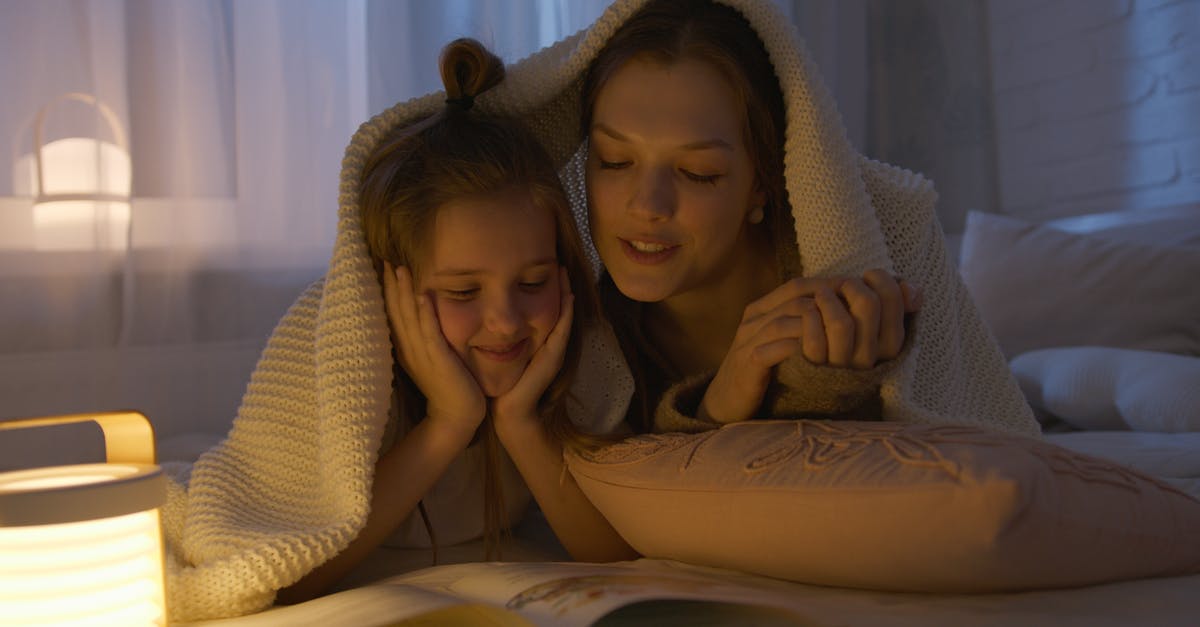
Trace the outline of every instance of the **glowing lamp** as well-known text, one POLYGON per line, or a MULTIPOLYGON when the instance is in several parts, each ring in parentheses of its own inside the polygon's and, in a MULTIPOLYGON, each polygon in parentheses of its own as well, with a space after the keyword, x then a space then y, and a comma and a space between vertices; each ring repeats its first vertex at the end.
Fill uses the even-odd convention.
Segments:
POLYGON ((0 605, 4 626, 166 625, 163 552, 159 509, 166 500, 166 478, 154 461, 153 434, 148 420, 138 412, 108 413, 37 418, 0 422, 0 431, 94 420, 104 432, 107 463, 66 465, 0 473, 0 605))
POLYGON ((110 108, 90 94, 69 93, 43 107, 33 121, 34 152, 18 159, 14 167, 14 179, 17 193, 32 193, 34 197, 33 215, 34 247, 39 250, 124 250, 128 247, 131 213, 131 161, 125 133, 118 117, 110 108), (115 142, 85 137, 70 137, 44 143, 45 120, 51 107, 64 99, 82 102, 95 108, 110 128, 115 142))

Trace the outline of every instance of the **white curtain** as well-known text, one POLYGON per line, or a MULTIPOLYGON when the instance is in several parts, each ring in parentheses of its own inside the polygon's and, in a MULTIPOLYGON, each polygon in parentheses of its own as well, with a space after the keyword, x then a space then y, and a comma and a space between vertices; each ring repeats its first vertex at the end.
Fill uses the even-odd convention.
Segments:
MULTIPOLYGON (((479 38, 509 63, 588 25, 607 5, 602 0, 458 0, 442 2, 383 0, 0 0, 0 139, 0 212, 0 417, 133 407, 149 413, 160 435, 226 430, 256 357, 274 324, 304 287, 324 272, 335 233, 339 166, 345 146, 357 126, 387 105, 439 88, 435 61, 443 44, 460 35, 479 38), (37 250, 30 187, 14 180, 16 163, 33 151, 32 120, 41 108, 72 91, 92 94, 113 110, 127 133, 133 172, 131 241, 127 249, 37 250)), ((74 135, 112 141, 111 129, 89 107, 67 101, 47 110, 44 143, 74 135)))
MULTIPOLYGON (((339 164, 346 144, 359 123, 391 104, 439 88, 436 59, 443 44, 461 35, 477 38, 510 63, 587 26, 604 10, 604 0, 0 0, 0 418, 133 407, 148 413, 161 439, 192 432, 225 433, 256 359, 273 326, 306 285, 324 273, 335 232, 339 164), (30 185, 17 180, 16 164, 34 149, 32 121, 39 110, 74 91, 93 95, 112 110, 127 134, 132 167, 130 245, 98 249, 39 250, 30 185)), ((839 98, 856 97, 839 86, 857 84, 847 72, 861 43, 839 43, 840 32, 854 32, 861 20, 813 0, 778 2, 811 38, 839 98)), ((114 141, 112 130, 94 110, 77 102, 59 102, 47 111, 44 143, 72 136, 114 141)), ((23 448, 8 436, 0 444, 0 469, 14 462, 8 451, 23 448)), ((854 135, 861 116, 853 113, 849 121, 854 135)))

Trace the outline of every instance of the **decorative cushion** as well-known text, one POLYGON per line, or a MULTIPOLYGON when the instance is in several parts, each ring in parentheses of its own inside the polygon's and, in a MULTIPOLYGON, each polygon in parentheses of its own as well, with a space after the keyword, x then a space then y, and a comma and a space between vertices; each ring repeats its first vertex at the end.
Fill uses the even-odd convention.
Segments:
POLYGON ((1035 410, 1057 417, 1077 428, 1087 430, 1127 430, 1169 432, 1200 431, 1200 358, 1157 352, 1090 346, 1038 350, 1020 355, 1011 361, 1011 368, 1028 400, 1035 410))
POLYGON ((1063 346, 1097 345, 1200 355, 1200 290, 1189 288, 1200 274, 1200 250, 1120 241, 1108 237, 1073 234, 1002 216, 973 212, 969 213, 962 245, 961 274, 984 320, 991 329, 1005 354, 1011 357, 1036 349, 1063 346))
POLYGON ((1200 502, 1165 484, 1122 466, 1036 440, 965 427, 866 422, 803 421, 740 422, 706 433, 638 436, 588 453, 568 453, 568 466, 586 495, 634 548, 646 556, 735 569, 804 583, 900 591, 980 592, 1078 586, 1129 578, 1200 572, 1200 502))

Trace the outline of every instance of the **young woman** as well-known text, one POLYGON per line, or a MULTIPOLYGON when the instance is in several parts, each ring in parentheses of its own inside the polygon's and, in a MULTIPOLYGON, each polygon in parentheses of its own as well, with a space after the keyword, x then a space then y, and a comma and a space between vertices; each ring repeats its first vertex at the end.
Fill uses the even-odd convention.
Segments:
MULTIPOLYGON (((828 136, 801 137, 787 125, 815 112, 796 89, 788 103, 764 41, 738 9, 706 0, 651 0, 620 25, 591 63, 582 85, 582 129, 588 141, 586 172, 591 234, 606 271, 600 283, 605 312, 613 323, 637 382, 630 418, 641 430, 701 430, 754 417, 909 418, 882 402, 880 389, 911 342, 907 321, 921 306, 921 291, 882 267, 867 268, 855 274, 823 273, 805 245, 806 228, 817 234, 840 218, 810 214, 813 200, 832 191, 800 186, 801 159, 824 160, 846 168, 836 150, 824 151, 828 136), (801 222, 792 216, 797 207, 806 211, 801 222)), ((1020 402, 1004 423, 1029 433, 1035 427, 1020 402)), ((825 233, 817 237, 852 237, 853 233, 825 233)))

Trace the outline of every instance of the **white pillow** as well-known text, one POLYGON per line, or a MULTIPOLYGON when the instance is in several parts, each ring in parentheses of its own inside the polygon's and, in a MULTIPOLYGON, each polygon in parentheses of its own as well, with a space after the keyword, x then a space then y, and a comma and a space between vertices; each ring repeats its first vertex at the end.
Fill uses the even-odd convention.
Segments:
POLYGON ((1200 355, 1200 290, 1194 288, 1200 272, 1200 249, 1158 246, 1118 241, 1105 237, 1074 234, 1002 216, 972 212, 968 216, 962 247, 961 274, 979 310, 1006 355, 1012 357, 1031 350, 1059 346, 1098 345, 1200 355))
POLYGON ((1035 409, 1055 416, 1077 428, 1087 430, 1126 430, 1166 432, 1200 431, 1200 358, 1157 352, 1090 346, 1038 350, 1020 355, 1012 360, 1011 368, 1028 400, 1035 409))

